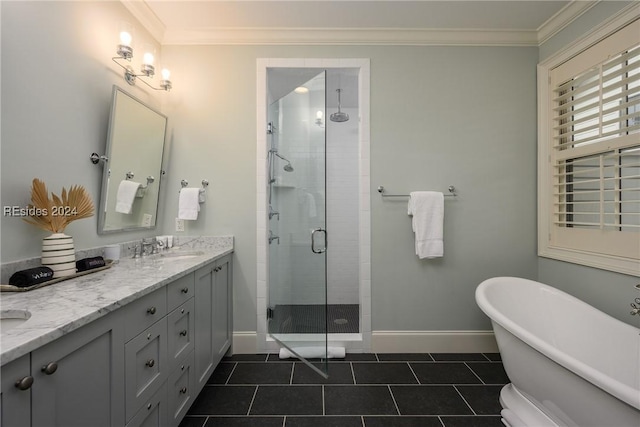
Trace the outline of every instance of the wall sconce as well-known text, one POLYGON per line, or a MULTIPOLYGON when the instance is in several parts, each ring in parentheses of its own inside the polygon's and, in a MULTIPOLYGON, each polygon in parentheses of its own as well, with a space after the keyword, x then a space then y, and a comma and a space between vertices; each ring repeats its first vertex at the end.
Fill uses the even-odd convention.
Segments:
MULTIPOLYGON (((149 44, 143 45, 143 57, 140 74, 136 74, 131 65, 121 63, 122 60, 131 62, 133 55, 133 48, 131 47, 133 36, 133 29, 130 24, 122 21, 119 25, 119 35, 120 41, 117 47, 117 56, 112 58, 113 61, 124 69, 124 78, 127 83, 134 86, 138 77, 145 77, 151 79, 155 74, 155 48, 149 44)), ((154 90, 162 90, 169 91, 172 87, 172 83, 169 79, 170 75, 170 71, 164 68, 161 72, 162 78, 160 82, 159 88, 154 86, 144 79, 139 80, 154 90)))
POLYGON ((319 126, 320 127, 324 127, 323 116, 323 111, 319 110, 318 112, 317 110, 315 124, 319 126))

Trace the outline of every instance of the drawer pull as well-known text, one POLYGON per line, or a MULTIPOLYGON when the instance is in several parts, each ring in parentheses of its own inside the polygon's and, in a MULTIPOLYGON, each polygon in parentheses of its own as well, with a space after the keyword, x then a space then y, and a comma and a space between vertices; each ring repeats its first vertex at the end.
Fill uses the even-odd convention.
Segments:
POLYGON ((186 394, 187 392, 187 388, 185 387, 183 387, 179 390, 180 394, 186 394))
POLYGON ((152 367, 156 364, 155 363, 154 359, 150 359, 144 364, 148 367, 152 367))
POLYGON ((147 408, 149 411, 152 407, 152 405, 150 402, 147 406, 147 408))
POLYGON ((185 294, 188 293, 189 289, 188 287, 184 287, 186 288, 182 288, 181 291, 181 292, 185 294))
POLYGON ((157 310, 156 311, 156 307, 149 307, 151 308, 147 309, 147 313, 153 315, 155 314, 157 310))
POLYGON ((47 375, 51 375, 56 372, 58 367, 57 363, 53 362, 51 362, 46 365, 42 366, 41 371, 47 375))
POLYGON ((32 385, 34 381, 33 377, 31 376, 26 376, 21 379, 17 380, 15 383, 15 387, 19 389, 20 390, 28 390, 32 385))
POLYGON ((187 330, 184 330, 180 331, 179 335, 184 337, 185 336, 186 336, 188 332, 187 330))

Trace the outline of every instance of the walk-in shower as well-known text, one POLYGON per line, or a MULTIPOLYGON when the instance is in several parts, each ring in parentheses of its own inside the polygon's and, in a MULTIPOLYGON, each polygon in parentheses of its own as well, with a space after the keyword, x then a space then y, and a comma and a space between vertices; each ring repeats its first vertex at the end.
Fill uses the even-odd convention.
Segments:
POLYGON ((358 69, 307 69, 268 70, 267 145, 267 256, 268 274, 267 333, 278 342, 294 351, 301 346, 315 346, 326 349, 329 334, 361 334, 360 279, 360 218, 361 214, 360 175, 359 122, 348 117, 358 117, 358 69))

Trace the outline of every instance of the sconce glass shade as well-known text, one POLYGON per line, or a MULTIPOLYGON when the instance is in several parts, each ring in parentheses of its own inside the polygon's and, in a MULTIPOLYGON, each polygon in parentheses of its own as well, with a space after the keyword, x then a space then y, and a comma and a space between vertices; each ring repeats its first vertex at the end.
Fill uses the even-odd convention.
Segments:
POLYGON ((131 60, 133 54, 133 50, 131 46, 133 37, 133 28, 131 24, 125 21, 121 21, 118 25, 119 43, 117 46, 117 55, 127 60, 131 60))
POLYGON ((152 77, 155 73, 155 68, 154 64, 155 58, 155 49, 152 45, 146 44, 143 47, 143 57, 141 67, 141 72, 148 77, 152 77))

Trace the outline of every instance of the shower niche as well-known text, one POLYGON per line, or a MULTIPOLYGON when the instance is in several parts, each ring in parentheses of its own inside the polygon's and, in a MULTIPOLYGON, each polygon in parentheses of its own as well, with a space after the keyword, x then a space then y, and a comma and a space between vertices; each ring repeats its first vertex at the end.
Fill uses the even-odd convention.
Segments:
MULTIPOLYGON (((265 342, 258 342, 258 349, 272 351, 280 345, 295 353, 313 354, 320 362, 310 363, 319 371, 326 372, 326 351, 328 346, 342 346, 351 351, 366 351, 370 345, 370 305, 369 254, 368 143, 363 136, 363 124, 368 135, 368 90, 368 60, 358 60, 355 67, 310 67, 274 66, 274 60, 268 60, 269 66, 265 66, 264 106, 262 128, 266 129, 264 141, 259 146, 265 157, 265 166, 258 176, 262 173, 264 189, 265 253, 265 283, 258 283, 259 288, 264 285, 264 318, 258 306, 258 329, 265 328, 265 342), (362 104, 364 97, 367 102, 366 109, 362 104), (367 77, 363 86, 363 73, 367 77)), ((259 215, 262 202, 259 195, 259 215)))

